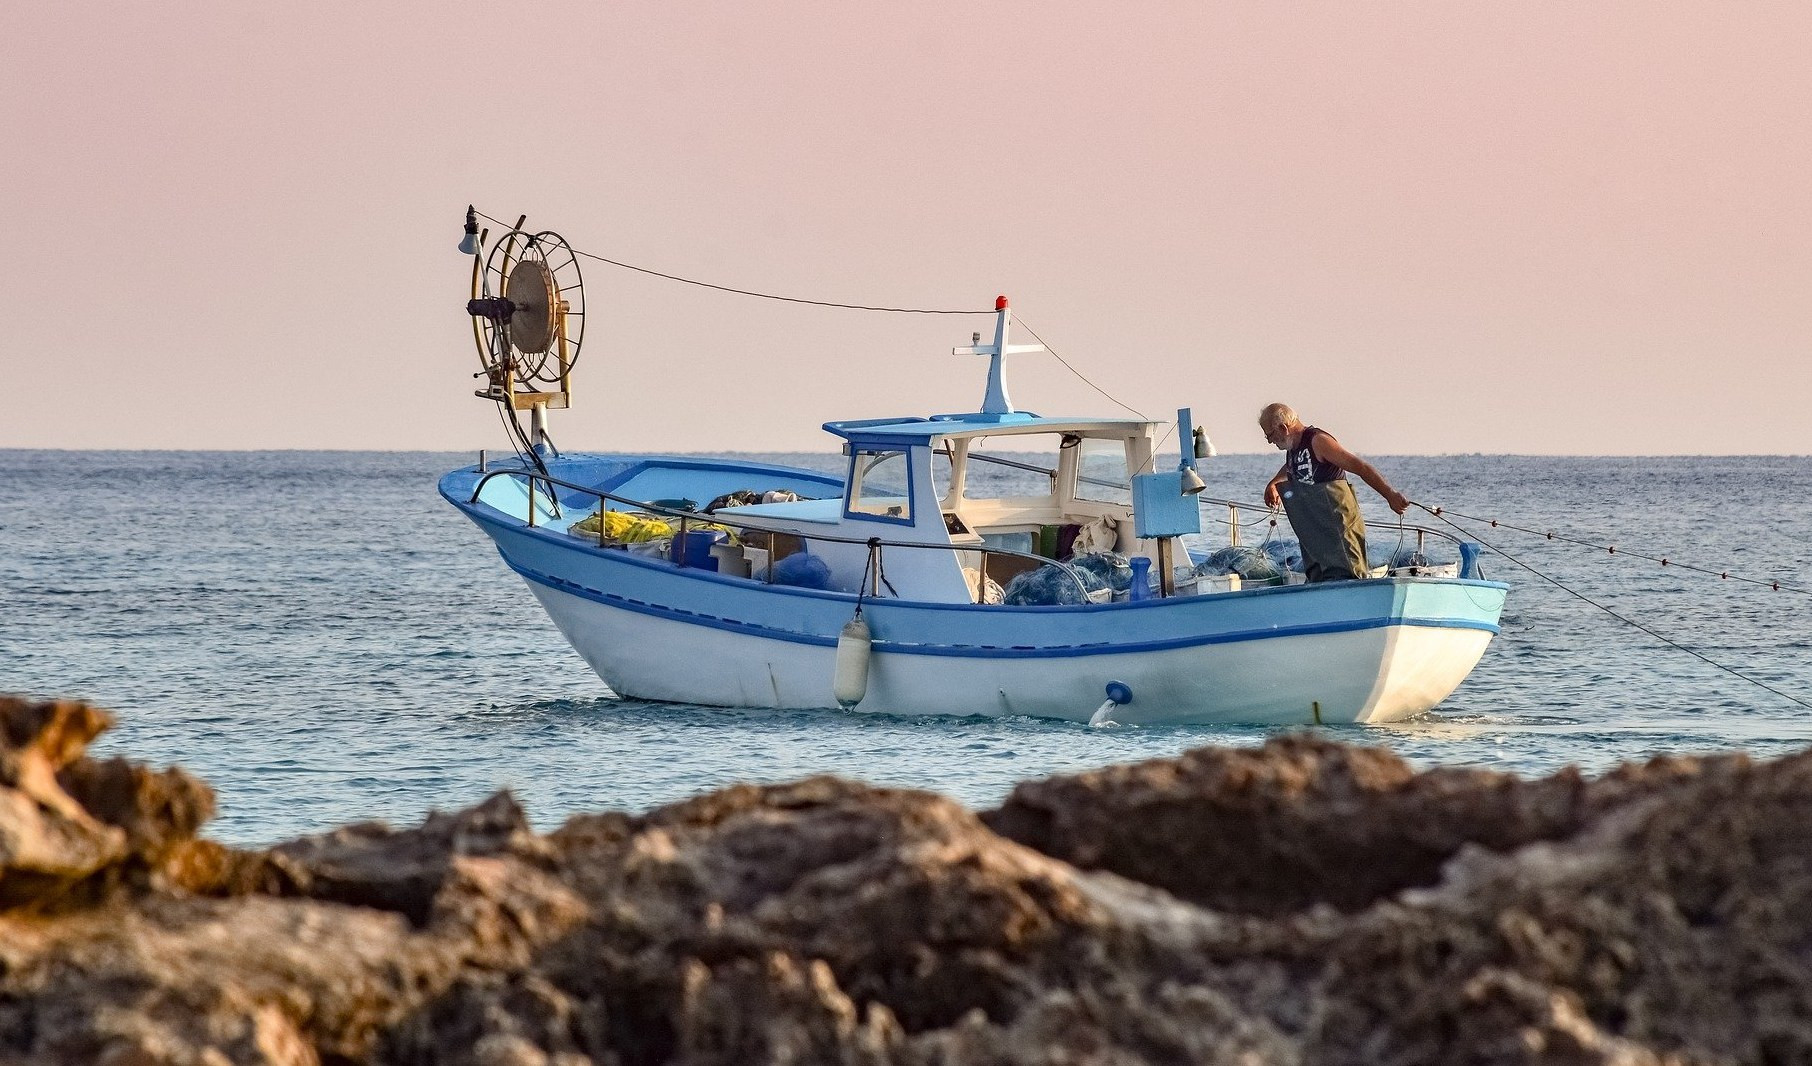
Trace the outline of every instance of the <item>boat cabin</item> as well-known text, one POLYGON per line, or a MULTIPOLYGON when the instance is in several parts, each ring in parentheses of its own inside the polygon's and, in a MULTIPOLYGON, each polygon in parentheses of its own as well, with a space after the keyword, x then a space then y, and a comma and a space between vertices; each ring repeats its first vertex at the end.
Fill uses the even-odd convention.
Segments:
POLYGON ((881 580, 869 579, 885 595, 939 602, 994 602, 1013 576, 1070 554, 1078 541, 1095 551, 1110 550, 1157 559, 1156 542, 1141 542, 1134 534, 1131 475, 1154 467, 1155 423, 1042 417, 1020 411, 832 422, 823 427, 843 440, 848 463, 843 497, 735 508, 734 519, 802 537, 831 568, 834 587, 855 591, 861 584, 869 553, 865 544, 813 540, 813 534, 859 541, 877 537, 886 542, 881 580))
MULTIPOLYGON (((843 540, 812 542, 830 569, 832 587, 934 602, 997 603, 1012 577, 1079 552, 1114 551, 1151 558, 1155 570, 1166 557, 1156 541, 1138 538, 1134 524, 1134 476, 1156 470, 1155 422, 1043 417, 1014 409, 1006 391, 1003 361, 1005 355, 1044 351, 1043 344, 1011 344, 1012 313, 1004 295, 997 300, 994 342, 984 345, 979 334, 952 354, 988 356, 991 361, 981 410, 964 414, 828 422, 823 428, 842 439, 848 462, 843 498, 737 508, 736 518, 809 540, 813 531, 843 540), (869 537, 887 542, 884 558, 872 564, 869 537)), ((1183 504, 1193 522, 1194 500, 1183 504)))

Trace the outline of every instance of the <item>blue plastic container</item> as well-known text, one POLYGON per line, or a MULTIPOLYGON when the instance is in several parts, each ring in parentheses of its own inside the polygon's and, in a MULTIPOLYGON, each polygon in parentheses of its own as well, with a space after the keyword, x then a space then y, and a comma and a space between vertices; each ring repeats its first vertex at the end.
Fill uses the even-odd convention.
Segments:
POLYGON ((720 534, 717 530, 698 530, 674 536, 670 550, 670 558, 680 566, 714 571, 718 570, 718 560, 710 553, 720 534))
POLYGON ((1137 601, 1151 599, 1151 590, 1149 576, 1150 560, 1142 556, 1134 556, 1129 559, 1132 575, 1128 588, 1128 599, 1137 601))

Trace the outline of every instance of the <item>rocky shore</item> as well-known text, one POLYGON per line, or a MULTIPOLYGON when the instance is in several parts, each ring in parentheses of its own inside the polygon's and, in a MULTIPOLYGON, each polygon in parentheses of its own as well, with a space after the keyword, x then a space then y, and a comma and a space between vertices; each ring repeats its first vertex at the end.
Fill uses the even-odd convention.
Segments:
POLYGON ((1305 1063, 1783 1063, 1812 1061, 1812 753, 1760 764, 1741 756, 1663 759, 1591 779, 1567 772, 1535 782, 1479 770, 1414 771, 1391 753, 1303 735, 1020 785, 999 809, 975 814, 939 796, 820 777, 774 787, 737 786, 642 814, 588 813, 539 836, 507 793, 405 830, 367 822, 255 852, 231 849, 197 835, 214 809, 212 791, 186 773, 84 755, 111 718, 88 705, 0 699, 0 1062, 165 1066, 454 1063, 493 1066, 708 1064, 1305 1063))

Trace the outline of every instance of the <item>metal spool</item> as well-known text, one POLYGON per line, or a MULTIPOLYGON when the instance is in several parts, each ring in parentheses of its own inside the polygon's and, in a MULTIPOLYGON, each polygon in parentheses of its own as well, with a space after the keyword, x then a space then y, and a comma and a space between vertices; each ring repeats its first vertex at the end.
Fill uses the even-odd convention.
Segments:
POLYGON ((583 282, 576 254, 561 236, 550 231, 529 232, 516 227, 498 239, 475 270, 472 299, 468 305, 482 367, 492 386, 479 394, 524 408, 537 401, 554 408, 567 406, 568 379, 582 345, 585 322, 583 282))
POLYGON ((552 273, 541 259, 524 259, 511 270, 505 289, 505 296, 515 306, 508 323, 508 335, 512 347, 525 354, 545 354, 555 339, 557 324, 555 314, 559 304, 559 295, 552 273))

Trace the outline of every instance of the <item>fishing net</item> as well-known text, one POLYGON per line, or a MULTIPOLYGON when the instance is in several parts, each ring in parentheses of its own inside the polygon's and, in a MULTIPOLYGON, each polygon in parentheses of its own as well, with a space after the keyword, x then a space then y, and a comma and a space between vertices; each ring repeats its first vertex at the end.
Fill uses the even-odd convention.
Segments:
POLYGON ((1279 538, 1266 541, 1261 547, 1265 555, 1279 572, 1305 572, 1300 542, 1294 538, 1279 538))
POLYGON ((1003 598, 1005 604, 1015 606, 1074 605, 1091 602, 1084 590, 1091 592, 1107 588, 1099 576, 1082 567, 1068 568, 1059 564, 1051 564, 1015 576, 1006 587, 1003 598))
POLYGON ((1236 574, 1244 581, 1264 581, 1277 580, 1283 576, 1280 569, 1267 553, 1251 546, 1238 545, 1220 548, 1195 567, 1196 574, 1206 576, 1236 574))
POLYGON ((831 590, 831 573, 827 564, 818 556, 805 552, 796 552, 773 564, 772 577, 773 584, 821 590, 831 590))
POLYGON ((1116 552, 1101 552, 1076 556, 1070 560, 1070 565, 1096 578, 1099 583, 1097 587, 1105 587, 1115 592, 1125 592, 1128 588, 1133 574, 1127 556, 1116 552))

